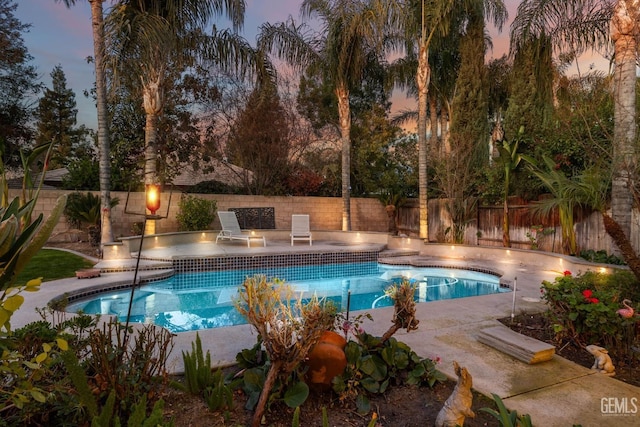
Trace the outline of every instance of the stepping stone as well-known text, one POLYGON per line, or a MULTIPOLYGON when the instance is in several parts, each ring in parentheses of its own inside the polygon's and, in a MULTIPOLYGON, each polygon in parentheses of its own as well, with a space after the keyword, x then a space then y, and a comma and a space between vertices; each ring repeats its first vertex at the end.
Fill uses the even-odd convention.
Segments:
POLYGON ((101 272, 100 269, 82 269, 77 271, 76 272, 76 277, 80 279, 85 278, 90 278, 99 277, 101 272))
POLYGON ((518 333, 505 326, 496 326, 480 330, 478 337, 478 341, 492 347, 517 359, 529 364, 534 364, 549 360, 555 355, 555 346, 518 333))

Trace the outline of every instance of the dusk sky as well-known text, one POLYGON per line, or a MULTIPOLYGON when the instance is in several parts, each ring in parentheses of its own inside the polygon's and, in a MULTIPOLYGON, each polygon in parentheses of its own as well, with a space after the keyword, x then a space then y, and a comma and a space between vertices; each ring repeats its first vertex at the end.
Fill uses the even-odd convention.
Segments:
MULTIPOLYGON (((77 1, 76 6, 67 9, 63 3, 52 0, 19 0, 15 15, 23 24, 32 24, 29 33, 24 33, 23 38, 30 54, 34 57, 33 65, 37 66, 41 81, 48 87, 52 87, 50 74, 56 65, 61 65, 67 79, 67 86, 75 92, 78 106, 78 124, 84 124, 96 130, 96 111, 93 103, 84 97, 83 92, 92 88, 94 80, 94 65, 86 63, 86 58, 93 55, 90 6, 88 1, 77 1)), ((265 22, 274 23, 284 21, 291 15, 299 22, 300 0, 246 0, 247 5, 243 35, 250 43, 254 44, 258 27, 265 22)), ((497 58, 507 51, 509 24, 515 13, 520 0, 505 0, 509 13, 509 22, 503 29, 502 34, 492 32, 494 50, 488 54, 488 58, 497 58)), ((403 94, 394 97, 394 104, 402 103, 405 98, 403 94)), ((225 25, 226 20, 221 20, 216 24, 220 29, 225 25)), ((112 3, 107 0, 104 9, 112 3)), ((588 64, 581 66, 585 72, 588 64)))

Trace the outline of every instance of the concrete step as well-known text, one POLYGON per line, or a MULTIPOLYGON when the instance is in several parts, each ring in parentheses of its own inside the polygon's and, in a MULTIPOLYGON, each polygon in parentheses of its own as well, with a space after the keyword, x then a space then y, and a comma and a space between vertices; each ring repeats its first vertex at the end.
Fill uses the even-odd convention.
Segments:
POLYGON ((415 256, 419 255, 419 251, 415 250, 399 249, 384 249, 379 254, 379 258, 397 258, 402 257, 415 256))
MULTIPOLYGON (((134 271, 137 263, 137 259, 131 258, 121 259, 102 260, 94 266, 94 269, 98 269, 103 273, 110 273, 119 272, 134 271)), ((151 260, 143 260, 145 259, 139 261, 138 270, 141 271, 167 269, 173 268, 172 263, 163 261, 151 260)))
POLYGON ((505 326, 495 326, 480 330, 478 337, 479 341, 528 364, 533 364, 549 360, 555 355, 555 346, 518 333, 505 326))

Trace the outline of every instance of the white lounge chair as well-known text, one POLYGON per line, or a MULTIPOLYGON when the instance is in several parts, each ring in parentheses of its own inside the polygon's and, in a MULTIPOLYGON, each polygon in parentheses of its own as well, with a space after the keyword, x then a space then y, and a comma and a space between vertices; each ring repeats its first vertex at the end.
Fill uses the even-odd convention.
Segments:
POLYGON ((310 232, 309 219, 309 215, 297 214, 292 215, 291 241, 291 246, 293 246, 296 240, 308 241, 310 246, 312 245, 312 233, 310 232))
POLYGON ((216 238, 216 243, 220 240, 241 240, 247 242, 247 247, 249 247, 252 240, 262 241, 264 247, 266 243, 264 236, 255 235, 253 232, 243 232, 239 225, 235 212, 231 211, 218 211, 218 215, 222 228, 216 238))

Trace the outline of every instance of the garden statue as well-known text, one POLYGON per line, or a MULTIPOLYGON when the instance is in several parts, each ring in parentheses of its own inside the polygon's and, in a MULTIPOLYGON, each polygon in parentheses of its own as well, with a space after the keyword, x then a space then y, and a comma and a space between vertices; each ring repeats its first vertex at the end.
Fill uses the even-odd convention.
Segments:
POLYGON ((453 363, 455 373, 458 377, 457 383, 452 393, 445 402, 443 407, 438 414, 435 423, 435 427, 448 427, 463 426, 466 417, 474 418, 475 414, 471 409, 473 395, 471 391, 472 383, 472 378, 466 368, 460 367, 455 360, 453 363))
POLYGON ((625 307, 625 308, 617 310, 617 314, 618 314, 624 318, 628 319, 633 317, 635 315, 634 310, 634 308, 629 305, 632 302, 628 299, 623 299, 622 303, 625 307))
POLYGON ((595 345, 587 345, 586 350, 596 358, 591 369, 593 369, 608 376, 615 376, 615 368, 611 359, 606 349, 595 345))

